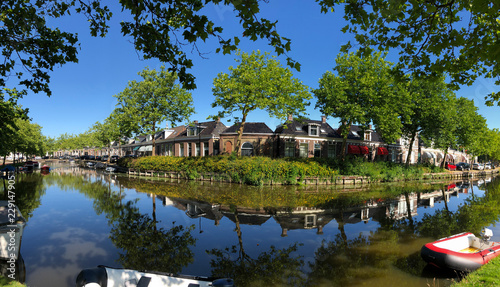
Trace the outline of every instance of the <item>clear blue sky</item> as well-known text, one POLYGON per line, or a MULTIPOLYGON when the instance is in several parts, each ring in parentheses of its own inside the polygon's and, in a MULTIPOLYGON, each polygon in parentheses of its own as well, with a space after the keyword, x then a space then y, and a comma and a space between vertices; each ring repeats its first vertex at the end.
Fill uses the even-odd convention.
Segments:
MULTIPOLYGON (((161 62, 154 60, 142 61, 140 53, 135 51, 130 39, 121 35, 119 24, 122 16, 115 5, 112 9, 114 13, 109 33, 106 38, 91 37, 86 18, 76 14, 72 16, 50 21, 50 25, 65 31, 78 33, 81 46, 78 54, 79 62, 55 68, 51 75, 50 87, 53 93, 50 98, 43 94, 28 94, 20 103, 30 109, 30 117, 43 128, 44 135, 54 137, 63 133, 76 134, 86 131, 95 122, 104 120, 114 109, 116 101, 113 96, 122 91, 130 80, 141 80, 137 73, 146 67, 159 69, 161 62)), ((278 20, 278 31, 281 35, 292 39, 292 50, 288 55, 302 64, 301 73, 293 70, 294 76, 310 87, 317 88, 319 79, 325 71, 332 70, 341 45, 354 37, 339 31, 345 24, 342 17, 342 11, 325 14, 320 13, 319 5, 313 1, 288 0, 286 1, 272 1, 268 4, 262 3, 261 15, 265 18, 278 20)), ((195 63, 190 72, 196 76, 197 89, 192 91, 196 113, 191 120, 205 121, 208 116, 216 114, 217 110, 210 108, 214 98, 211 91, 213 80, 220 72, 228 72, 228 67, 235 64, 235 55, 216 54, 217 43, 213 39, 199 45, 200 52, 206 53, 202 59, 189 45, 186 49, 195 63)), ((209 6, 204 10, 213 21, 224 28, 224 32, 229 36, 240 36, 240 49, 249 53, 255 50, 273 52, 272 48, 264 41, 253 42, 242 38, 242 30, 234 12, 227 7, 209 6)), ((484 98, 487 94, 498 90, 491 79, 479 79, 474 85, 457 90, 456 95, 473 99, 481 114, 485 117, 489 128, 500 128, 500 107, 486 107, 484 98)), ((248 121, 265 122, 272 130, 281 123, 278 119, 270 118, 265 112, 257 111, 249 114, 248 121)), ((320 120, 321 114, 314 109, 314 99, 308 110, 309 118, 320 120)), ((329 118, 328 122, 334 127, 338 127, 338 119, 329 118)), ((388 60, 397 61, 397 51, 388 55, 388 60)), ((286 66, 285 57, 280 57, 283 66, 286 66)), ((226 125, 232 124, 223 119, 226 125)))

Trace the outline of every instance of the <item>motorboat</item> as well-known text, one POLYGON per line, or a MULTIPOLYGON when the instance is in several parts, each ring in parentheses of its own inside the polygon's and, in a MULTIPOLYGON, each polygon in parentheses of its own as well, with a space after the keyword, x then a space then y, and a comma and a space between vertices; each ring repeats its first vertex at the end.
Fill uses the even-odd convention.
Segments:
POLYGON ((0 259, 8 260, 12 258, 17 259, 19 255, 24 228, 26 224, 26 220, 22 215, 18 207, 11 202, 4 200, 0 200, 0 259))
POLYGON ((40 169, 42 170, 40 171, 50 171, 50 167, 48 165, 44 164, 40 169))
POLYGON ((487 263, 492 259, 500 255, 500 242, 491 242, 489 240, 493 234, 489 228, 482 231, 482 238, 476 237, 473 233, 467 232, 458 234, 425 244, 421 250, 421 257, 428 263, 437 267, 441 268, 467 272, 475 270, 487 263))
POLYGON ((105 170, 108 172, 115 172, 116 170, 116 168, 111 166, 107 166, 105 170))
POLYGON ((76 282, 76 287, 120 287, 124 286, 147 287, 190 287, 194 286, 201 287, 206 287, 210 286, 217 287, 234 287, 234 283, 232 279, 222 278, 218 279, 214 278, 198 276, 182 275, 176 275, 168 273, 164 273, 148 271, 139 271, 130 269, 118 268, 114 268, 101 265, 95 268, 85 269, 80 272, 77 277, 76 282))

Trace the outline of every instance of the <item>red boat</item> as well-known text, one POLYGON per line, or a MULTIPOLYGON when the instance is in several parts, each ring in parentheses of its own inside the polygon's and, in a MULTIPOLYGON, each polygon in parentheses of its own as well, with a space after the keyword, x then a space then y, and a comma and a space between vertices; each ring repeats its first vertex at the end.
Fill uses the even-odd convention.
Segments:
POLYGON ((440 268, 450 269, 467 272, 475 270, 487 263, 492 259, 500 255, 500 242, 491 242, 487 240, 493 235, 490 229, 485 229, 482 239, 469 232, 465 232, 435 241, 424 245, 421 250, 421 257, 428 263, 440 268))
POLYGON ((47 165, 43 165, 41 168, 42 171, 50 171, 50 167, 47 165))

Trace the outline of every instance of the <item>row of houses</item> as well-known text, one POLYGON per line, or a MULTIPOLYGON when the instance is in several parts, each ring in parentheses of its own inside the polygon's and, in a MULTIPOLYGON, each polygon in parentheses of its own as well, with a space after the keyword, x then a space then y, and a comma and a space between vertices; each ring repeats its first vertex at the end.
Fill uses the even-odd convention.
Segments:
MULTIPOLYGON (((262 122, 245 122, 240 148, 242 156, 298 157, 313 157, 334 158, 342 154, 342 138, 338 130, 331 127, 324 116, 319 120, 301 119, 288 118, 287 124, 278 126, 274 131, 262 122)), ((208 156, 224 154, 229 154, 236 150, 237 139, 240 122, 228 127, 218 120, 202 122, 194 121, 192 125, 167 128, 155 134, 155 155, 168 156, 208 156)), ((386 143, 378 132, 370 127, 364 131, 360 126, 352 125, 347 140, 349 154, 366 158, 368 160, 376 160, 398 162, 405 162, 408 154, 408 140, 401 138, 393 143, 386 143)), ((125 139, 124 143, 113 142, 110 148, 89 148, 78 150, 62 150, 55 153, 56 156, 73 155, 77 156, 86 155, 112 155, 125 156, 129 155, 140 156, 152 155, 153 137, 149 136, 140 136, 135 139, 125 139)), ((416 163, 420 161, 437 164, 442 161, 445 156, 448 162, 470 162, 472 158, 462 151, 450 150, 449 154, 445 155, 439 150, 424 146, 417 138, 412 152, 411 163, 416 163)))

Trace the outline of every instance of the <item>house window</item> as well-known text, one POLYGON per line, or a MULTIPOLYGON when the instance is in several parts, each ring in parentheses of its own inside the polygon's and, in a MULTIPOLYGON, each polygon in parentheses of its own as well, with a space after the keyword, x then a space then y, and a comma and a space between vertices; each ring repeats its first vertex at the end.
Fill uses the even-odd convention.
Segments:
POLYGON ((210 143, 206 142, 204 144, 204 154, 202 155, 207 156, 209 155, 209 144, 210 143))
POLYGON ((364 140, 367 141, 371 141, 371 133, 370 132, 366 132, 365 135, 364 140))
POLYGON ((308 229, 316 227, 317 217, 316 215, 312 214, 310 215, 305 215, 305 219, 304 226, 305 229, 308 229))
POLYGON ((185 156, 184 151, 184 145, 182 142, 180 145, 179 143, 180 149, 180 156, 183 157, 185 156))
POLYGON ((293 140, 288 140, 290 141, 285 141, 285 157, 295 157, 295 141, 293 140))
POLYGON ((314 146, 314 157, 321 157, 321 145, 319 143, 315 143, 314 146))
POLYGON ((200 143, 196 143, 195 152, 196 153, 195 156, 200 156, 200 143))
MULTIPOLYGON (((219 140, 214 140, 213 143, 213 155, 218 155, 220 152, 220 145, 219 147, 220 143, 219 140)), ((207 143, 207 147, 208 149, 208 145, 207 143)))
POLYGON ((332 142, 329 142, 328 145, 328 157, 331 158, 335 158, 336 156, 336 144, 332 142))
POLYGON ((252 156, 253 154, 253 146, 250 142, 246 142, 242 145, 241 150, 241 155, 244 156, 252 156))
POLYGON ((191 143, 188 143, 188 150, 187 148, 188 154, 186 155, 190 157, 191 155, 192 157, 192 147, 191 143))
POLYGON ((299 147, 299 157, 304 157, 302 158, 308 157, 308 143, 301 143, 299 147))
POLYGON ((196 136, 200 134, 201 130, 201 128, 199 127, 189 127, 187 130, 187 136, 196 136))
POLYGON ((319 127, 316 125, 309 125, 309 135, 312 136, 319 136, 319 127))

